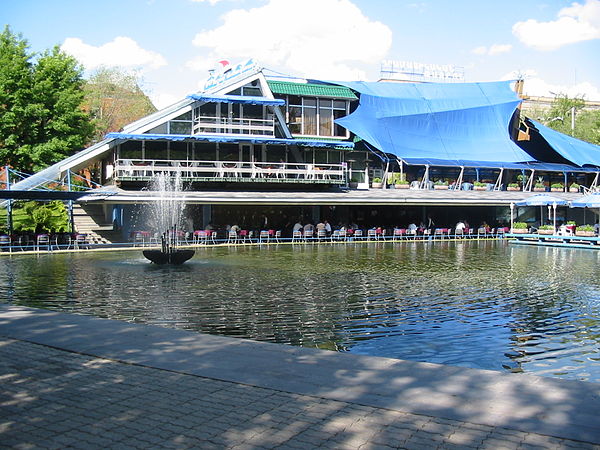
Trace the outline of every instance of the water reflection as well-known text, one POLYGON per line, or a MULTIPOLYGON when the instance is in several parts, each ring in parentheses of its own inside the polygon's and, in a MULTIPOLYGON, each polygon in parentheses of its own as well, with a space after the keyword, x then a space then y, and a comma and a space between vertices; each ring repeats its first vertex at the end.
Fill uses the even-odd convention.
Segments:
POLYGON ((491 242, 420 242, 395 244, 270 246, 203 249, 186 266, 164 267, 149 264, 139 253, 91 253, 10 257, 1 259, 0 293, 5 301, 19 304, 275 342, 429 362, 600 381, 600 286, 597 280, 600 252, 557 248, 526 248, 491 242))

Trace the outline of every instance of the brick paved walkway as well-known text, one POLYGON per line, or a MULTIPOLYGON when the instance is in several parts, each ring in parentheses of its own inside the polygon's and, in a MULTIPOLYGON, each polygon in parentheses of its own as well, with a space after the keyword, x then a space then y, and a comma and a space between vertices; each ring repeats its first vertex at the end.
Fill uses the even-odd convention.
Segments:
POLYGON ((504 449, 600 448, 591 444, 508 429, 434 417, 286 392, 103 359, 9 338, 0 338, 0 447, 7 448, 230 448, 241 449, 274 448, 301 449, 311 448, 370 449, 406 448, 413 449, 450 448, 463 449, 475 448, 504 449))

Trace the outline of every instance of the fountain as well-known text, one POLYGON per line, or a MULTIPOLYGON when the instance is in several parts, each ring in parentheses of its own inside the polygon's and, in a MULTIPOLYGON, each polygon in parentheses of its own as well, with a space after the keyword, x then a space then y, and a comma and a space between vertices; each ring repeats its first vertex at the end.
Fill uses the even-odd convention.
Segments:
POLYGON ((161 249, 151 249, 143 251, 143 255, 152 262, 159 265, 168 264, 182 264, 194 256, 195 251, 191 249, 178 249, 179 238, 178 229, 178 224, 182 223, 184 207, 184 203, 177 194, 181 193, 183 190, 180 176, 171 177, 165 174, 158 174, 154 179, 150 186, 151 190, 158 193, 156 201, 153 204, 151 210, 154 227, 160 234, 161 238, 161 249))

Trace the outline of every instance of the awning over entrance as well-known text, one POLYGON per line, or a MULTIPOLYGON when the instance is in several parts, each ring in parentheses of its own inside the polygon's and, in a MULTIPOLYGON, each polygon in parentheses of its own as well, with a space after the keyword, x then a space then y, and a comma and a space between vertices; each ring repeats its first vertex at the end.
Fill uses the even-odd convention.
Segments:
POLYGON ((308 147, 336 148, 353 149, 355 143, 344 141, 308 140, 309 139, 284 139, 238 136, 212 135, 205 134, 189 135, 167 134, 155 134, 145 133, 141 134, 119 133, 109 133, 105 136, 109 138, 127 140, 157 140, 178 141, 191 140, 218 143, 245 143, 275 145, 296 145, 308 147))
POLYGON ((264 97, 249 96, 229 95, 219 95, 197 94, 192 94, 187 97, 199 101, 219 103, 227 103, 250 104, 255 105, 278 106, 284 106, 286 101, 278 99, 271 99, 264 97))
POLYGON ((520 148, 510 139, 509 125, 520 100, 510 86, 509 82, 445 84, 441 83, 402 83, 338 82, 361 93, 359 106, 355 112, 336 121, 381 151, 395 155, 402 160, 419 159, 446 161, 504 162, 509 163, 535 161, 532 157, 520 148))
POLYGON ((564 134, 545 126, 538 122, 531 119, 527 119, 527 123, 533 126, 538 133, 547 143, 554 150, 565 159, 577 165, 582 166, 587 165, 600 166, 600 146, 583 141, 564 134))

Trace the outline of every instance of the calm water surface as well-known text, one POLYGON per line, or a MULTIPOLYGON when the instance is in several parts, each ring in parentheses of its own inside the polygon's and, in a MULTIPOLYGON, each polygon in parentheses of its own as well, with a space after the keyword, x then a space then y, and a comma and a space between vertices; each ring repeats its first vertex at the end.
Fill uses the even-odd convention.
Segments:
POLYGON ((411 360, 600 382, 600 251, 519 247, 500 242, 420 243, 394 244, 306 245, 199 249, 194 259, 180 267, 158 267, 147 262, 139 252, 52 254, 0 258, 0 299, 17 304, 260 340, 411 360))

